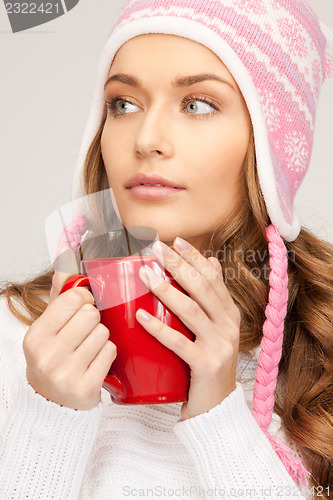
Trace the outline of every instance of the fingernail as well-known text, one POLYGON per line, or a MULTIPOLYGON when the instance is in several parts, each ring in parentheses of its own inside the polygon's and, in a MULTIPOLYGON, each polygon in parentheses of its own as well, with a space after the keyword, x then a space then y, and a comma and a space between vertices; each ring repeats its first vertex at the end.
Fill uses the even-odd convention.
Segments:
POLYGON ((155 242, 152 248, 154 252, 155 252, 161 255, 166 256, 170 254, 171 252, 170 248, 165 244, 159 241, 155 242))
POLYGON ((147 282, 147 281, 156 282, 162 278, 156 274, 149 266, 147 266, 145 265, 140 268, 140 272, 142 275, 143 279, 147 282))
POLYGON ((149 321, 151 318, 149 314, 145 311, 141 309, 139 309, 138 311, 137 309, 136 315, 138 318, 144 321, 149 321))
POLYGON ((222 270, 221 265, 219 261, 216 257, 209 257, 207 260, 212 263, 215 269, 220 273, 222 273, 222 270))
POLYGON ((186 252, 187 251, 190 249, 190 246, 186 241, 181 238, 177 237, 174 242, 174 246, 182 251, 186 252))

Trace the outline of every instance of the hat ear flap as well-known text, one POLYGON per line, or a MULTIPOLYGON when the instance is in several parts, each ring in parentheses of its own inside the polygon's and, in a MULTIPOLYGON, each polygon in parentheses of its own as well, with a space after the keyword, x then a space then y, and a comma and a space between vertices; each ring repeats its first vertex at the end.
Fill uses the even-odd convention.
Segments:
POLYGON ((271 224, 266 230, 271 269, 269 277, 269 301, 265 310, 266 319, 263 326, 263 334, 255 377, 256 378, 253 396, 253 408, 252 413, 260 427, 264 432, 294 481, 298 484, 307 484, 307 479, 310 474, 306 470, 301 461, 296 459, 292 454, 292 450, 274 437, 267 431, 271 422, 275 399, 274 395, 277 381, 278 367, 282 354, 282 349, 284 329, 284 323, 287 312, 288 298, 288 263, 287 250, 283 241, 275 226, 271 224))

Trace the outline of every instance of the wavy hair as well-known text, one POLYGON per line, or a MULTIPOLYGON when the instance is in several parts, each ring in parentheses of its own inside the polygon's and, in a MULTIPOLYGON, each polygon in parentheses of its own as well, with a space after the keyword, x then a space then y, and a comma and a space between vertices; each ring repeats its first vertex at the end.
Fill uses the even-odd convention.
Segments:
MULTIPOLYGON (((288 253, 289 302, 285 324, 285 332, 282 357, 280 362, 274 410, 281 418, 288 437, 296 444, 301 453, 305 465, 311 473, 310 483, 323 498, 329 498, 329 489, 333 483, 333 246, 302 227, 297 239, 292 242, 285 242, 288 253)), ((209 248, 204 251, 217 257, 221 263, 224 279, 229 292, 241 311, 240 352, 258 347, 262 337, 262 327, 265 320, 265 307, 268 301, 269 283, 269 258, 265 228, 270 222, 258 179, 254 141, 252 132, 241 180, 244 184, 246 195, 239 206, 212 231, 209 248)), ((53 270, 48 270, 35 278, 24 283, 9 284, 2 289, 0 295, 6 295, 11 312, 28 326, 42 314, 47 306, 45 295, 50 292, 53 270)), ((105 119, 105 112, 101 125, 91 144, 86 156, 83 175, 86 193, 90 194, 106 188, 106 174, 102 157, 100 141, 105 119)))

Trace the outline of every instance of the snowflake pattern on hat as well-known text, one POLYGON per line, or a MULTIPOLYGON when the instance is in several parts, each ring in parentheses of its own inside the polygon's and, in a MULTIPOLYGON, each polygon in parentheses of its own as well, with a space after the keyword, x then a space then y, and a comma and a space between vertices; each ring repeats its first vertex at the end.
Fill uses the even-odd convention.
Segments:
POLYGON ((240 5, 242 5, 245 12, 249 13, 262 14, 266 14, 267 12, 266 8, 262 0, 240 0, 240 5))
POLYGON ((301 58, 304 58, 308 56, 308 53, 306 37, 302 35, 300 28, 299 23, 291 22, 289 18, 283 18, 278 20, 278 24, 280 33, 282 37, 285 37, 290 51, 293 54, 301 58))
POLYGON ((276 103, 276 99, 271 89, 265 88, 258 89, 258 94, 263 107, 264 113, 266 117, 266 123, 268 132, 273 132, 279 130, 281 126, 280 122, 282 117, 280 110, 276 103))
POLYGON ((310 149, 305 134, 301 134, 294 130, 286 135, 284 139, 284 150, 286 155, 286 159, 287 167, 290 172, 298 172, 303 173, 306 169, 309 162, 310 153, 310 149))

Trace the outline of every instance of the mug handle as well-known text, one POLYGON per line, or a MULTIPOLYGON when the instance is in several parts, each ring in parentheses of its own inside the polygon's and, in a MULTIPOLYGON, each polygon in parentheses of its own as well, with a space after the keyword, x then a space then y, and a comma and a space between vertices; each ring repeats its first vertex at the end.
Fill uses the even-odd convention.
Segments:
MULTIPOLYGON (((60 294, 70 289, 78 287, 87 287, 92 294, 90 283, 94 280, 100 288, 101 284, 92 278, 85 275, 74 275, 67 279, 60 292, 60 294)), ((125 393, 123 385, 119 378, 114 375, 108 374, 104 381, 103 387, 114 397, 118 399, 125 397, 125 393)))

